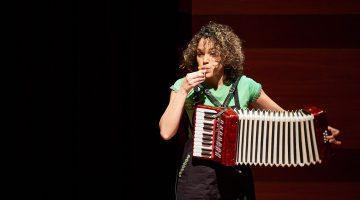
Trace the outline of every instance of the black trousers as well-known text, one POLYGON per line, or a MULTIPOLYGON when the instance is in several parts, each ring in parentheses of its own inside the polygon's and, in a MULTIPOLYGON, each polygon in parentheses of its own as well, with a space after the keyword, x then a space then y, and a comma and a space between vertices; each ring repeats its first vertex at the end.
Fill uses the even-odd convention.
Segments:
POLYGON ((250 167, 246 166, 226 167, 210 161, 197 159, 192 157, 192 140, 188 140, 185 145, 183 155, 183 161, 178 173, 176 189, 176 200, 191 200, 195 199, 210 200, 255 200, 255 195, 253 179, 250 167))

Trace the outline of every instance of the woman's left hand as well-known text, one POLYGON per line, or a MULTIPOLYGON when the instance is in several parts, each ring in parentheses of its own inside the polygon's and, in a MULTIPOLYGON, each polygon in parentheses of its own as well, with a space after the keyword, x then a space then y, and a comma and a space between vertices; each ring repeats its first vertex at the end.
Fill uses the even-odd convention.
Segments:
POLYGON ((330 126, 328 126, 328 129, 331 133, 331 135, 325 137, 327 140, 328 141, 333 144, 340 145, 341 145, 341 141, 337 140, 336 138, 339 134, 340 136, 340 131, 337 129, 330 126))

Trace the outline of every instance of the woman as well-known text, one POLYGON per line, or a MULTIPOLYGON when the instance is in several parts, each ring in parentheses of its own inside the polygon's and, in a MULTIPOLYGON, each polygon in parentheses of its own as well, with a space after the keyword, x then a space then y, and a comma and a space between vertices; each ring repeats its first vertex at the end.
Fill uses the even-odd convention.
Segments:
MULTIPOLYGON (((178 175, 176 195, 177 199, 255 199, 255 195, 252 176, 250 168, 246 166, 230 167, 226 167, 215 164, 211 162, 203 161, 192 157, 192 148, 191 125, 194 106, 198 103, 213 106, 218 106, 225 103, 227 105, 221 105, 228 107, 234 106, 238 108, 246 108, 250 106, 254 108, 276 111, 285 111, 270 98, 266 94, 259 83, 248 77, 242 74, 243 68, 244 56, 242 50, 241 41, 231 28, 225 25, 210 22, 208 25, 202 27, 200 31, 195 35, 184 52, 183 60, 181 68, 188 72, 185 77, 178 80, 171 87, 172 91, 170 97, 170 101, 159 122, 161 135, 163 139, 168 140, 172 138, 178 131, 183 114, 188 120, 188 139, 185 145, 182 158, 183 160, 178 175), (231 87, 236 88, 232 98, 225 101, 231 87), (211 92, 211 96, 204 94, 205 89, 211 92)), ((340 133, 336 128, 328 127, 332 134, 326 138, 330 143, 341 144, 335 137, 340 133)))

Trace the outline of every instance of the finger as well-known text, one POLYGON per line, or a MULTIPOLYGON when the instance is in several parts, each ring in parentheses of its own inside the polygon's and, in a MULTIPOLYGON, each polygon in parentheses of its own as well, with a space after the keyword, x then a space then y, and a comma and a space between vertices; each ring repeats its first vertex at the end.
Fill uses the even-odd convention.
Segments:
POLYGON ((342 142, 340 141, 335 141, 336 146, 337 145, 341 145, 342 142))
POLYGON ((189 73, 189 75, 194 76, 196 76, 202 74, 206 72, 206 69, 202 69, 191 73, 189 73))
POLYGON ((198 77, 200 77, 198 76, 203 77, 205 75, 206 71, 207 70, 200 70, 197 72, 199 73, 194 76, 198 77))
POLYGON ((332 132, 332 136, 333 135, 335 136, 340 135, 340 131, 338 130, 334 130, 336 131, 332 132))
POLYGON ((337 129, 330 126, 328 126, 328 131, 329 129, 334 136, 335 134, 335 136, 340 134, 340 131, 337 129))
POLYGON ((188 80, 194 79, 195 78, 204 77, 204 74, 200 71, 195 71, 197 72, 189 73, 187 76, 188 80))
POLYGON ((337 140, 333 138, 331 139, 329 139, 328 141, 329 143, 333 143, 337 140))
POLYGON ((336 138, 332 135, 328 135, 330 136, 325 136, 326 139, 331 140, 329 139, 334 139, 336 138))
POLYGON ((192 82, 193 82, 194 79, 204 78, 204 76, 203 75, 199 75, 191 74, 193 75, 188 74, 186 78, 189 83, 192 82))
POLYGON ((193 82, 204 81, 206 79, 204 77, 201 77, 193 79, 193 82))
POLYGON ((332 139, 328 141, 333 144, 340 145, 341 143, 341 141, 335 139, 332 139))
POLYGON ((192 84, 199 81, 204 81, 205 79, 203 76, 202 77, 192 78, 188 81, 191 85, 192 84))
POLYGON ((190 85, 194 86, 198 85, 203 82, 205 81, 203 80, 198 80, 194 82, 190 85))

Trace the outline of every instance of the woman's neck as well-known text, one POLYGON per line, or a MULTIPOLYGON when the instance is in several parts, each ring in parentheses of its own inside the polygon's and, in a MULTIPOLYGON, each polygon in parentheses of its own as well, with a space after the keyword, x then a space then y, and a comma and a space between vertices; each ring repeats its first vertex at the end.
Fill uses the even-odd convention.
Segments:
POLYGON ((224 75, 222 74, 217 75, 219 76, 214 76, 205 80, 205 82, 208 86, 212 88, 217 89, 223 85, 224 83, 224 75))

